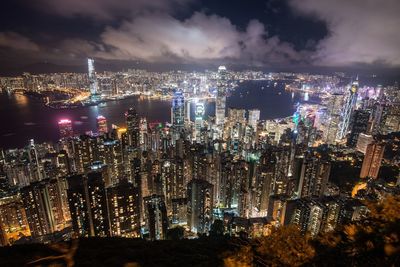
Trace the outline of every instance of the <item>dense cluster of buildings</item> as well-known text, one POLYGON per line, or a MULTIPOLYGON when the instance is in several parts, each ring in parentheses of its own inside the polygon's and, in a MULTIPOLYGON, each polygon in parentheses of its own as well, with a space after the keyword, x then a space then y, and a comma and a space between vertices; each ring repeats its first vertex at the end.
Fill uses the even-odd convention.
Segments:
MULTIPOLYGON (((246 234, 252 237, 267 235, 273 227, 296 223, 302 231, 313 235, 334 230, 338 225, 363 218, 368 211, 361 200, 381 198, 386 195, 399 193, 400 129, 400 95, 398 87, 359 88, 358 81, 354 80, 350 85, 331 89, 324 88, 325 94, 320 104, 299 104, 295 114, 288 118, 260 121, 260 109, 246 110, 226 107, 227 92, 233 80, 238 78, 221 66, 215 74, 216 116, 205 118, 203 102, 199 99, 195 104, 195 118, 191 120, 185 88, 173 92, 170 124, 152 123, 138 116, 134 106, 125 113, 126 127, 111 126, 103 115, 97 118, 98 132, 84 135, 74 132, 72 121, 67 118, 59 122, 60 142, 36 144, 32 139, 25 148, 0 151, 0 240, 3 245, 33 241, 46 242, 68 239, 74 236, 101 236, 143 237, 152 240, 166 239, 169 229, 183 225, 186 237, 195 237, 199 234, 208 234, 215 220, 222 220, 225 232, 232 235, 246 234), (341 185, 347 181, 337 181, 355 173, 362 180, 355 190, 341 185), (382 170, 388 167, 396 170, 397 174, 387 180, 382 170), (347 175, 341 166, 347 166, 347 175)), ((164 74, 151 79, 163 79, 164 74)), ((135 88, 133 82, 127 87, 135 88)))

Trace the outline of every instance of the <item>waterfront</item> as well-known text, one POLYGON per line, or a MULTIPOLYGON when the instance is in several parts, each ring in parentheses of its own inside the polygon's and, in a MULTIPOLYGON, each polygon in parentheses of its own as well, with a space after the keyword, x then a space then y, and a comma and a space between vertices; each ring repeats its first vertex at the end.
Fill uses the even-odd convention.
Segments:
MULTIPOLYGON (((18 94, 12 95, 0 93, 0 148, 10 148, 23 147, 32 137, 36 142, 55 141, 59 138, 57 122, 63 118, 70 118, 74 123, 73 127, 76 133, 84 133, 91 130, 96 131, 96 116, 101 115, 106 117, 109 125, 114 124, 121 126, 125 124, 124 113, 129 107, 135 107, 141 117, 146 117, 149 122, 170 122, 170 100, 148 99, 142 99, 137 97, 107 102, 99 106, 90 106, 73 109, 52 109, 45 106, 37 99, 18 94)), ((227 100, 227 108, 231 107, 249 109, 256 108, 261 110, 261 119, 269 119, 288 116, 294 113, 296 103, 304 100, 304 95, 284 91, 284 83, 278 82, 276 86, 271 82, 267 81, 246 81, 241 83, 227 100)), ((205 106, 207 116, 215 114, 215 102, 207 102, 205 106)), ((311 96, 310 100, 314 100, 311 96)))

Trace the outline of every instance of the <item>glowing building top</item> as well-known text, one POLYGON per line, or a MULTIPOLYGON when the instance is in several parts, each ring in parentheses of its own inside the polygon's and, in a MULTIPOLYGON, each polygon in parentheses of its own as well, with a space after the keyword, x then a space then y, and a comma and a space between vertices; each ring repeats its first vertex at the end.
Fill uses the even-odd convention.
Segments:
POLYGON ((92 96, 97 94, 98 90, 98 86, 97 79, 94 66, 94 59, 88 58, 88 75, 90 87, 90 92, 92 96))
POLYGON ((97 128, 99 133, 104 134, 108 132, 107 121, 105 117, 101 115, 100 115, 98 116, 97 117, 97 128))
POLYGON ((227 70, 225 66, 221 65, 223 66, 219 66, 218 68, 218 72, 226 71, 227 70))
POLYGON ((72 123, 71 120, 67 119, 62 119, 58 122, 60 134, 60 138, 63 138, 72 137, 73 135, 72 123))

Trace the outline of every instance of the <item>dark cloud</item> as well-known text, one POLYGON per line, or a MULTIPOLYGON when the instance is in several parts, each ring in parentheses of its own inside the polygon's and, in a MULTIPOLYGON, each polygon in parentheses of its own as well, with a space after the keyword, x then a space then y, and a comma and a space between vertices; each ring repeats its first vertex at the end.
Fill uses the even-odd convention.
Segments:
POLYGON ((18 33, 9 31, 7 32, 0 32, 0 47, 1 47, 14 50, 19 50, 32 51, 36 52, 39 51, 39 46, 31 40, 28 38, 18 33))
MULTIPOLYGON (((250 7, 246 6, 246 17, 241 14, 240 5, 252 5, 252 2, 232 1, 232 9, 226 1, 209 3, 214 9, 209 9, 203 0, 39 0, 30 2, 30 7, 35 6, 35 12, 48 17, 41 23, 47 25, 52 18, 63 21, 64 31, 55 27, 55 31, 49 33, 38 30, 30 33, 28 23, 20 30, 8 29, 0 31, 0 53, 11 62, 21 58, 34 60, 43 59, 55 62, 78 62, 89 56, 106 60, 130 61, 135 60, 152 63, 186 63, 190 64, 227 63, 257 66, 353 66, 357 65, 400 66, 400 35, 398 29, 400 22, 400 0, 287 0, 283 2, 275 0, 265 2, 255 1, 270 13, 262 11, 252 13, 250 7), (310 25, 321 25, 321 21, 326 24, 328 35, 317 27, 313 29, 310 25), (302 25, 290 24, 294 17, 301 18, 302 25), (315 36, 305 35, 305 28, 311 28, 311 32, 315 31, 315 36), (278 24, 285 26, 285 33, 273 27, 278 24), (15 58, 7 51, 15 51, 15 58), (180 10, 185 10, 183 16, 178 14, 180 10), (46 40, 38 36, 49 36, 46 40), (225 9, 230 12, 222 13, 225 9)), ((43 26, 38 24, 39 30, 43 26)))
POLYGON ((185 7, 195 0, 39 0, 34 2, 34 6, 43 11, 67 17, 84 16, 99 20, 111 20, 119 17, 132 16, 146 12, 152 12, 157 11, 161 12, 172 13, 185 7))
POLYGON ((396 0, 337 0, 333 1, 327 0, 290 0, 291 6, 302 15, 310 16, 314 16, 326 22, 329 30, 329 35, 317 44, 317 50, 313 56, 313 63, 319 65, 338 66, 353 65, 361 63, 366 64, 376 64, 376 63, 396 66, 400 66, 400 33, 399 29, 400 25, 400 1, 396 0))
POLYGON ((102 42, 111 49, 97 53, 98 57, 114 59, 138 59, 153 62, 159 62, 177 59, 188 62, 222 60, 226 60, 234 62, 261 64, 267 62, 278 63, 301 59, 291 45, 280 41, 277 36, 269 36, 263 24, 256 20, 250 21, 245 31, 240 31, 229 19, 213 15, 208 16, 202 13, 197 12, 191 17, 183 21, 178 20, 168 15, 152 14, 138 17, 130 21, 125 22, 118 28, 108 27, 101 36, 102 42))

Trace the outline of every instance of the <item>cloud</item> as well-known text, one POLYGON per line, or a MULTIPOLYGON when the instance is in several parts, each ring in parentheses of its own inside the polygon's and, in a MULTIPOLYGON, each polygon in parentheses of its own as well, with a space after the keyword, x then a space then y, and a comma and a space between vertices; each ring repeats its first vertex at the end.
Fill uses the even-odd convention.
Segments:
POLYGON ((43 11, 67 17, 84 16, 99 20, 108 20, 140 14, 144 12, 151 12, 158 11, 172 13, 185 7, 195 0, 39 0, 35 2, 34 7, 43 11))
POLYGON ((98 52, 104 51, 104 46, 101 44, 97 43, 93 41, 84 40, 76 38, 72 38, 74 39, 68 39, 62 40, 58 47, 54 52, 63 54, 67 54, 69 57, 74 58, 91 57, 95 56, 98 52))
POLYGON ((19 34, 20 33, 13 32, 7 31, 9 32, 0 32, 0 47, 3 47, 15 50, 34 51, 39 51, 39 46, 28 38, 19 34))
POLYGON ((326 0, 290 0, 289 3, 296 11, 303 15, 316 17, 326 22, 329 30, 329 35, 318 43, 316 52, 312 56, 314 64, 319 65, 342 66, 360 64, 375 64, 396 66, 400 66, 400 35, 399 31, 400 23, 400 1, 396 0, 338 0, 334 1, 326 0))
POLYGON ((206 62, 218 60, 225 60, 233 62, 258 64, 269 63, 286 63, 301 58, 291 45, 283 42, 276 36, 269 36, 263 24, 256 20, 250 21, 245 31, 241 31, 226 18, 215 15, 209 16, 199 12, 195 12, 192 17, 183 21, 178 20, 166 14, 148 14, 137 17, 130 21, 125 21, 119 28, 108 27, 101 36, 101 40, 108 50, 96 54, 100 57, 112 59, 138 59, 153 62, 183 61, 188 62, 206 62))

